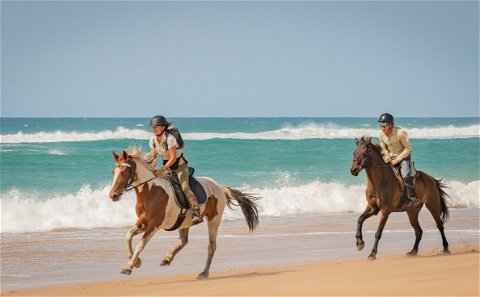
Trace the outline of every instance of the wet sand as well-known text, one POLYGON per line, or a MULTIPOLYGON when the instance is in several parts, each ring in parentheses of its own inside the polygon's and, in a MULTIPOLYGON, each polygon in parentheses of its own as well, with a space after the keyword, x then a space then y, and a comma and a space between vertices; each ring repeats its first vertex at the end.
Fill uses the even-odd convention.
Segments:
POLYGON ((5 294, 9 296, 190 296, 194 295, 203 296, 364 296, 479 296, 479 255, 478 246, 452 249, 453 254, 447 256, 441 255, 420 255, 416 257, 396 256, 384 257, 372 262, 361 260, 344 260, 307 265, 270 268, 244 269, 212 274, 209 280, 194 280, 192 275, 182 275, 169 277, 149 278, 139 280, 110 282, 33 290, 5 294))
POLYGON ((2 294, 45 295, 270 295, 478 295, 479 264, 479 209, 451 209, 451 218, 446 225, 446 234, 453 256, 441 256, 442 244, 440 236, 428 211, 422 211, 420 222, 424 231, 420 249, 420 256, 412 259, 403 255, 413 247, 414 235, 405 213, 396 213, 390 217, 379 245, 378 260, 374 263, 365 261, 373 244, 378 217, 368 219, 364 225, 365 250, 358 252, 355 245, 355 230, 358 213, 308 215, 277 218, 261 218, 261 227, 256 231, 250 234, 242 220, 224 221, 219 232, 217 251, 212 263, 210 281, 195 281, 196 275, 202 271, 206 260, 207 234, 205 225, 195 227, 190 231, 189 243, 169 267, 158 267, 162 257, 176 243, 177 233, 159 232, 142 253, 143 267, 134 270, 130 277, 118 273, 127 262, 124 235, 128 228, 84 230, 59 230, 52 232, 25 234, 2 234, 1 267, 2 294), (374 287, 370 286, 373 281, 379 283, 374 287))

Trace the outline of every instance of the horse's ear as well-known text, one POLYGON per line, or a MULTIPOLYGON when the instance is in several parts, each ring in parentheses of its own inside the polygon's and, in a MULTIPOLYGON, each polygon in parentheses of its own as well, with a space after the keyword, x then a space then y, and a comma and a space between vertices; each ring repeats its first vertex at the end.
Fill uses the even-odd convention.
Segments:
POLYGON ((123 160, 127 160, 128 156, 128 155, 126 151, 122 151, 122 156, 123 160))
POLYGON ((369 144, 371 143, 372 137, 367 137, 366 139, 366 143, 369 144))
POLYGON ((357 138, 354 139, 356 145, 358 145, 359 141, 359 139, 357 138))
POLYGON ((118 161, 119 157, 114 151, 113 149, 112 153, 113 157, 115 160, 116 161, 118 161))

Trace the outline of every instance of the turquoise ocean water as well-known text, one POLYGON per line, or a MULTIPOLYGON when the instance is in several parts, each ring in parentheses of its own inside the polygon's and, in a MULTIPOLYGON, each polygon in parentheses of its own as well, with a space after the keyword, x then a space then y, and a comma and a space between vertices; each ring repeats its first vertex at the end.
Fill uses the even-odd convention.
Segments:
MULTIPOLYGON (((185 153, 198 176, 210 176, 222 184, 249 189, 261 195, 262 216, 296 215, 307 213, 346 212, 361 212, 365 204, 364 193, 366 178, 364 173, 357 177, 350 176, 350 170, 355 137, 370 136, 377 142, 378 126, 375 118, 173 118, 175 126, 179 127, 186 142, 185 153)), ((1 233, 32 232, 71 228, 124 227, 134 221, 134 198, 131 192, 120 202, 114 205, 107 196, 112 178, 111 170, 114 164, 111 152, 125 150, 132 145, 142 146, 144 152, 148 152, 148 139, 151 134, 148 125, 148 118, 1 118, 0 158, 1 172, 1 233)), ((412 156, 417 168, 445 181, 455 208, 479 208, 480 167, 480 118, 399 118, 396 123, 409 131, 413 148, 412 156)), ((230 214, 231 219, 236 219, 235 214, 230 214)))

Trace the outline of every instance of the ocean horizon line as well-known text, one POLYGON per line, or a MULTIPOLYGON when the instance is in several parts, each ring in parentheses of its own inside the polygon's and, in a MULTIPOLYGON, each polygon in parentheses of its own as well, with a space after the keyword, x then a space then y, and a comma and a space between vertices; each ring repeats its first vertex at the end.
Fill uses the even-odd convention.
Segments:
MULTIPOLYGON (((293 118, 298 119, 313 119, 324 118, 347 119, 363 119, 378 118, 378 116, 168 116, 168 118, 175 118, 180 119, 184 118, 193 119, 263 119, 261 118, 270 119, 289 119, 293 118)), ((0 116, 3 119, 32 119, 36 118, 45 119, 140 119, 153 117, 150 115, 148 116, 54 116, 0 116)), ((480 119, 480 116, 394 116, 398 119, 446 119, 480 119)))

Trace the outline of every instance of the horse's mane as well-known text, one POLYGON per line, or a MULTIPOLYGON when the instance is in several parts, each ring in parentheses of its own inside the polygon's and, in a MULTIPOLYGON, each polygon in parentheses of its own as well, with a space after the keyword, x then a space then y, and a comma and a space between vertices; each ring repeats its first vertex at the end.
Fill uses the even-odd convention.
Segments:
POLYGON ((372 148, 375 150, 376 150, 377 153, 381 155, 382 153, 382 149, 380 145, 375 143, 371 143, 373 142, 370 143, 372 148))
POLYGON ((146 167, 153 171, 154 169, 152 165, 150 163, 146 162, 146 160, 149 156, 149 153, 143 154, 142 149, 140 146, 132 145, 133 146, 129 146, 127 154, 132 158, 143 163, 146 167))
POLYGON ((128 152, 127 150, 128 155, 134 158, 139 158, 143 157, 142 148, 140 146, 132 145, 130 147, 129 145, 128 152))
POLYGON ((372 141, 372 137, 368 136, 362 136, 362 139, 361 137, 360 142, 364 143, 371 146, 378 154, 382 155, 382 149, 380 145, 373 142, 372 141))

